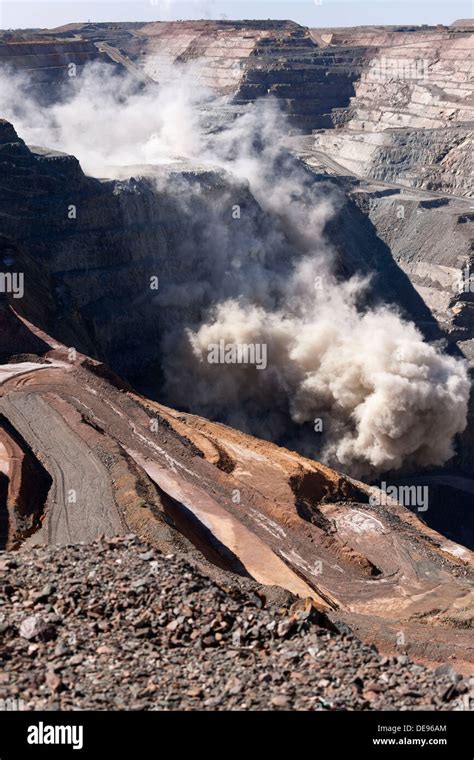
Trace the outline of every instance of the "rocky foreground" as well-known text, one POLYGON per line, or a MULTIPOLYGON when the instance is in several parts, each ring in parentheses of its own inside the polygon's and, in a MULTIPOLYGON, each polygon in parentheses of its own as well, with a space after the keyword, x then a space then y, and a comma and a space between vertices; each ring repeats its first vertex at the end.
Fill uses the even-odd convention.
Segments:
POLYGON ((469 682, 457 675, 448 663, 432 671, 412 662, 404 655, 387 658, 361 642, 343 625, 334 626, 307 601, 275 607, 260 592, 216 584, 177 555, 165 555, 130 536, 110 538, 88 545, 37 548, 28 551, 0 554, 0 620, 1 652, 0 698, 22 700, 23 709, 76 710, 94 709, 125 710, 378 710, 457 710, 469 707, 469 682))

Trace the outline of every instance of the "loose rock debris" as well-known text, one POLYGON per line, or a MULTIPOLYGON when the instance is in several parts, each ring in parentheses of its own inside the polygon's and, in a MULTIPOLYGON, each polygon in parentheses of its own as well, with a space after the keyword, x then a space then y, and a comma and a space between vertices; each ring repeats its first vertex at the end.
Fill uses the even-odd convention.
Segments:
POLYGON ((264 595, 216 584, 178 555, 163 555, 131 535, 84 545, 38 548, 19 553, 0 553, 0 621, 1 653, 0 700, 20 700, 24 710, 104 710, 440 710, 467 709, 472 687, 446 663, 433 671, 404 657, 386 657, 360 641, 343 626, 333 625, 306 600, 283 608, 268 604, 264 595))

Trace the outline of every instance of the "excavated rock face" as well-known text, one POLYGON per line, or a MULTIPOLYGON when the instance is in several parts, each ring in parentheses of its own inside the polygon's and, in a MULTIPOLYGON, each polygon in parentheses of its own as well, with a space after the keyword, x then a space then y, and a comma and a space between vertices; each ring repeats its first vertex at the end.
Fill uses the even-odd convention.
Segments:
POLYGON ((453 125, 436 129, 395 129, 387 128, 380 132, 351 132, 349 126, 347 132, 329 133, 316 137, 316 145, 335 157, 352 173, 403 185, 462 196, 473 195, 470 180, 473 170, 472 150, 474 133, 471 128, 453 125))
MULTIPOLYGON (((9 124, 2 123, 4 145, 0 145, 2 189, 1 233, 2 260, 12 261, 10 269, 25 273, 24 298, 10 300, 15 309, 54 337, 104 361, 143 392, 154 398, 177 399, 169 371, 170 361, 186 327, 198 324, 218 292, 223 297, 245 291, 247 271, 253 271, 252 251, 248 248, 248 239, 273 240, 276 219, 262 210, 244 185, 223 172, 182 165, 154 170, 137 169, 146 176, 139 180, 100 181, 84 176, 77 161, 70 156, 27 148, 9 124), (236 201, 245 212, 246 222, 232 223, 231 210, 236 201), (235 250, 243 252, 243 265, 237 272, 232 265, 235 250), (159 293, 151 285, 158 276, 159 293), (169 382, 164 388, 164 368, 169 382), (215 247, 217 231, 221 243, 215 247)), ((334 180, 322 187, 323 194, 338 192, 338 213, 324 231, 334 250, 337 270, 343 278, 355 273, 375 276, 374 299, 391 302, 402 308, 432 340, 453 328, 449 320, 438 320, 438 310, 451 296, 436 289, 436 272, 446 270, 434 269, 430 232, 438 242, 440 261, 448 263, 448 251, 438 230, 447 235, 448 227, 435 205, 425 204, 423 220, 427 243, 413 260, 413 244, 419 237, 418 204, 405 202, 402 226, 406 237, 394 234, 399 202, 387 213, 388 199, 368 197, 372 222, 365 212, 363 193, 356 187, 351 197, 343 195, 334 180), (433 284, 427 297, 416 278, 429 257, 433 284)), ((302 251, 281 235, 271 247, 270 272, 290 273, 302 251)), ((458 258, 468 244, 467 225, 459 224, 451 240, 452 272, 459 268, 458 258)), ((297 447, 300 436, 286 409, 280 409, 286 420, 283 437, 272 437, 280 443, 297 447)), ((470 473, 472 442, 468 430, 460 442, 457 466, 470 473)), ((3 340, 3 356, 7 357, 18 353, 12 334, 3 340)), ((462 334, 462 349, 471 336, 467 327, 462 334)), ((28 351, 40 353, 33 345, 28 351)))
MULTIPOLYGON (((101 182, 84 176, 75 160, 67 156, 29 149, 17 138, 3 146, 1 224, 6 250, 15 250, 13 269, 25 273, 25 296, 10 301, 16 310, 57 339, 106 362, 146 395, 232 423, 220 408, 200 407, 201 396, 178 392, 187 385, 182 348, 187 330, 200 325, 214 303, 246 293, 256 282, 272 281, 276 273, 285 285, 306 249, 279 225, 278 215, 263 211, 244 184, 226 173, 189 166, 159 169, 138 180, 101 182), (256 267, 254 257, 255 240, 265 250, 265 263, 256 267), (236 223, 232 218, 232 207, 238 202, 243 218, 236 223), (158 277, 159 291, 152 284, 158 277), (31 193, 31 177, 36 181, 31 193)), ((374 300, 394 303, 408 313, 432 337, 440 337, 439 328, 405 274, 397 267, 387 246, 378 238, 370 221, 353 201, 341 194, 334 183, 321 184, 311 175, 321 198, 337 193, 338 213, 326 226, 324 238, 331 244, 336 270, 342 280, 355 273, 375 276, 374 300)), ((290 415, 286 395, 279 393, 271 405, 250 400, 248 419, 233 424, 304 452, 316 452, 312 425, 303 429, 290 415), (272 429, 265 429, 267 412, 277 420, 272 429)), ((214 381, 201 372, 200 387, 214 381)))
MULTIPOLYGON (((465 286, 465 271, 472 257, 473 216, 468 204, 449 198, 432 198, 395 193, 374 193, 364 197, 367 212, 374 224, 380 237, 386 242, 398 264, 408 276, 438 322, 449 336, 450 341, 456 344, 471 358, 470 342, 473 336, 472 309, 472 295, 465 286)), ((360 195, 360 203, 365 203, 360 195)))
MULTIPOLYGON (((474 331, 473 313, 474 283, 472 277, 474 217, 469 202, 454 198, 384 189, 362 183, 352 195, 356 202, 368 215, 374 226, 378 236, 387 246, 401 271, 405 273, 423 303, 429 310, 430 318, 419 312, 415 320, 429 338, 435 339, 442 335, 449 350, 456 355, 464 356, 472 366, 474 359, 474 331)), ((471 397, 468 426, 459 438, 456 457, 448 463, 448 468, 473 475, 474 442, 471 430, 474 418, 474 403, 471 397)), ((457 496, 461 500, 471 498, 469 493, 457 496)), ((443 502, 440 498, 440 510, 443 502)))
POLYGON ((374 49, 355 88, 356 92, 349 108, 350 117, 341 131, 316 135, 316 146, 327 152, 355 174, 462 196, 472 196, 474 103, 473 95, 474 37, 470 32, 436 31, 396 33, 348 30, 327 35, 331 45, 340 44, 350 47, 356 44, 374 45, 374 49))
POLYGON ((308 132, 313 128, 332 126, 332 110, 345 108, 354 92, 353 83, 360 75, 366 52, 364 46, 349 50, 339 48, 321 49, 317 46, 308 29, 289 21, 186 21, 182 22, 159 22, 143 25, 138 29, 123 25, 119 29, 97 24, 93 29, 81 29, 80 33, 84 38, 94 40, 101 50, 128 67, 138 69, 152 80, 162 83, 168 81, 177 65, 190 64, 197 82, 230 96, 238 103, 245 103, 269 94, 278 98, 290 124, 308 132))
POLYGON ((111 63, 110 59, 98 51, 92 42, 78 39, 70 40, 54 39, 48 40, 42 39, 37 35, 31 35, 32 39, 15 39, 11 40, 0 39, 0 67, 6 67, 14 72, 27 75, 31 92, 43 102, 53 100, 60 96, 61 87, 74 77, 80 76, 85 66, 94 62, 111 63))
POLYGON ((40 528, 43 516, 43 509, 52 480, 47 472, 26 442, 11 425, 6 417, 0 417, 0 548, 13 550, 18 548, 26 538, 34 533, 40 528))

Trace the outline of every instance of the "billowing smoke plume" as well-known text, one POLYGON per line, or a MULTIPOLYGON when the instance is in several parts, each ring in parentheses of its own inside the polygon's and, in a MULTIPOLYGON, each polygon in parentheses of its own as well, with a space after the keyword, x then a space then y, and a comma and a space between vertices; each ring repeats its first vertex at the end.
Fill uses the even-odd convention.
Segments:
POLYGON ((370 306, 370 281, 359 276, 341 279, 335 268, 336 255, 323 231, 339 199, 287 152, 283 144, 287 125, 273 100, 260 101, 224 127, 215 127, 226 103, 197 85, 191 72, 184 69, 170 85, 141 90, 128 78, 118 78, 105 69, 91 66, 67 98, 41 113, 29 97, 17 98, 10 76, 0 83, 3 114, 29 143, 48 145, 77 155, 86 171, 101 176, 115 176, 118 165, 165 164, 192 161, 215 171, 211 188, 167 178, 156 179, 159 192, 176 193, 188 239, 181 244, 180 257, 193 271, 192 281, 164 282, 157 303, 161 319, 169 319, 162 346, 165 400, 262 436, 278 440, 360 477, 410 467, 441 465, 453 455, 453 439, 466 425, 469 383, 465 364, 425 342, 416 327, 387 306, 370 306), (234 347, 254 353, 250 363, 238 363, 234 347), (220 357, 216 364, 211 358, 213 350, 220 357))
POLYGON ((137 86, 137 81, 130 76, 118 76, 113 66, 94 63, 88 65, 80 77, 71 77, 63 87, 62 96, 45 108, 39 105, 34 96, 35 90, 26 77, 3 70, 0 80, 0 100, 2 117, 12 121, 21 137, 30 145, 42 146, 72 154, 78 157, 85 172, 96 176, 115 177, 118 167, 132 164, 165 163, 176 155, 198 154, 201 148, 199 114, 196 106, 209 97, 204 89, 193 86, 190 74, 182 70, 179 86, 157 87, 146 90, 137 86))

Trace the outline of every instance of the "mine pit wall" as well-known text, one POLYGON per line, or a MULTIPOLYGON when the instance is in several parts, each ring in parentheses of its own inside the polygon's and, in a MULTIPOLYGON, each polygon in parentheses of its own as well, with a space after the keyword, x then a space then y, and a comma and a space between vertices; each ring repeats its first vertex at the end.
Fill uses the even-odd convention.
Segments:
MULTIPOLYGON (((37 356, 42 356, 49 350, 49 346, 43 341, 32 333, 28 329, 15 315, 14 311, 10 305, 8 298, 4 294, 0 294, 0 364, 6 363, 19 355, 30 354, 37 356)), ((0 260, 2 256, 2 247, 0 242, 0 260)), ((32 311, 38 313, 33 307, 32 311)))
MULTIPOLYGON (((98 52, 102 43, 109 45, 156 82, 169 82, 179 64, 192 64, 197 81, 244 104, 269 94, 277 98, 288 117, 289 126, 307 132, 348 124, 334 150, 348 160, 360 158, 365 173, 371 176, 385 164, 393 164, 392 171, 397 172, 396 158, 390 159, 390 153, 396 152, 397 144, 387 143, 385 154, 372 155, 370 134, 387 130, 411 129, 412 140, 417 141, 413 130, 457 125, 463 129, 474 117, 469 98, 472 92, 470 80, 474 35, 456 30, 395 31, 383 30, 311 30, 289 21, 273 22, 188 21, 184 22, 159 22, 141 25, 88 24, 54 32, 35 34, 31 41, 3 42, 0 46, 0 59, 21 70, 27 70, 41 86, 65 80, 69 61, 77 64, 79 72, 88 61, 102 60, 117 66, 112 53, 98 52), (385 76, 380 82, 372 76, 374 63, 383 59, 427 65, 427 78, 408 82, 385 76), (72 32, 81 37, 71 39, 72 32)), ((450 155, 442 159, 455 176, 459 172, 450 164, 469 161, 464 151, 450 150, 450 155)), ((433 163, 451 143, 439 135, 440 149, 434 152, 433 163)), ((413 164, 422 166, 422 157, 413 164)))
MULTIPOLYGON (((170 296, 166 307, 161 309, 157 293, 150 289, 150 277, 159 276, 160 290, 175 285, 187 286, 195 280, 195 257, 186 254, 190 238, 199 241, 200 220, 206 209, 196 209, 197 227, 192 233, 182 225, 183 210, 176 195, 170 190, 158 192, 152 180, 101 183, 77 173, 77 164, 68 160, 38 160, 26 153, 24 160, 33 172, 51 172, 50 180, 56 188, 53 195, 45 188, 43 193, 31 197, 21 178, 23 171, 6 171, 0 223, 6 238, 11 241, 16 237, 17 263, 25 274, 25 297, 16 301, 12 297, 11 304, 22 315, 62 342, 96 358, 103 359, 115 370, 133 383, 152 377, 155 390, 160 381, 160 344, 162 335, 176 324, 176 314, 185 315, 190 322, 199 317, 199 305, 184 307, 181 298, 170 296), (33 214, 38 223, 33 227, 14 223, 14 207, 20 216, 33 214), (79 220, 71 222, 67 217, 68 203, 74 203, 79 210, 79 220), (18 192, 22 195, 21 210, 18 204, 18 192)), ((214 195, 221 204, 223 195, 231 189, 219 175, 211 173, 211 179, 203 175, 193 176, 188 180, 206 186, 204 195, 210 206, 214 195)), ((246 188, 232 187, 232 202, 258 212, 255 202, 246 188)))
MULTIPOLYGON (((401 271, 405 273, 422 300, 427 306, 435 321, 426 324, 422 317, 416 320, 416 325, 424 331, 428 339, 436 339, 440 337, 435 328, 437 322, 448 351, 454 355, 464 357, 474 368, 474 293, 467 290, 466 266, 472 275, 474 215, 469 212, 469 204, 455 199, 421 199, 396 192, 362 192, 353 196, 368 215, 373 224, 380 239, 384 241, 401 271)), ((456 445, 457 455, 445 465, 448 470, 459 470, 470 477, 474 477, 474 394, 471 393, 466 430, 458 437, 456 445)))
MULTIPOLYGON (((2 550, 6 549, 9 544, 10 518, 8 500, 8 494, 9 480, 7 475, 1 470, 4 465, 3 462, 0 466, 0 549, 2 550)), ((0 453, 2 450, 0 446, 0 453)))
POLYGON ((447 331, 452 342, 470 341, 473 325, 470 310, 474 294, 461 291, 463 271, 472 259, 474 214, 469 212, 469 204, 448 198, 424 199, 389 191, 376 193, 367 191, 354 195, 373 223, 379 237, 386 243, 399 266, 408 276, 416 289, 440 324, 447 331))
POLYGON ((463 478, 449 473, 449 464, 446 473, 413 474, 408 478, 394 478, 387 481, 389 486, 416 488, 427 487, 428 501, 428 508, 426 512, 417 513, 417 508, 407 505, 411 510, 425 521, 428 526, 451 540, 474 551, 474 530, 472 520, 472 505, 474 493, 474 479, 463 478))
POLYGON ((187 21, 144 24, 82 24, 74 28, 34 34, 31 41, 0 42, 0 61, 31 74, 45 97, 54 90, 51 86, 67 79, 67 63, 77 63, 79 74, 86 62, 101 60, 123 69, 112 56, 98 50, 103 42, 109 45, 156 82, 169 82, 179 64, 193 64, 197 81, 244 104, 269 94, 277 98, 288 117, 289 126, 307 133, 317 129, 328 129, 330 134, 318 136, 318 145, 337 158, 358 163, 361 174, 389 178, 399 174, 409 184, 415 181, 421 167, 428 163, 422 186, 443 186, 443 173, 449 174, 448 191, 460 190, 463 180, 469 177, 469 133, 474 121, 471 80, 474 50, 474 35, 467 31, 440 29, 393 31, 386 29, 309 29, 288 21, 187 21), (387 75, 377 79, 377 64, 384 60, 423 66, 422 77, 407 81, 387 75), (438 135, 431 153, 423 143, 423 130, 455 126, 459 133, 453 143, 453 132, 438 135), (399 167, 397 158, 406 139, 410 144, 406 160, 399 167), (346 125, 332 145, 333 127, 346 125), (383 132, 385 136, 381 148, 377 142, 383 132))
POLYGON ((277 98, 288 117, 289 126, 309 133, 314 129, 332 127, 343 119, 351 97, 355 94, 354 83, 360 78, 370 48, 363 46, 325 48, 318 46, 308 29, 287 21, 246 21, 240 22, 188 21, 184 22, 157 22, 140 26, 128 24, 112 25, 103 24, 83 25, 74 30, 65 28, 54 32, 37 34, 31 42, 3 43, 3 59, 12 66, 28 71, 38 83, 48 84, 60 82, 67 76, 67 62, 77 63, 79 75, 85 62, 100 60, 116 65, 116 53, 127 58, 131 69, 141 70, 154 81, 165 83, 176 77, 176 68, 181 64, 189 65, 198 82, 234 99, 238 104, 246 104, 262 96, 271 95, 277 98), (71 33, 80 35, 81 39, 71 39, 71 33))
POLYGON ((331 43, 351 47, 355 44, 374 45, 359 79, 355 84, 355 93, 350 103, 344 129, 316 135, 315 147, 326 152, 355 174, 468 197, 472 196, 474 116, 473 83, 474 61, 474 34, 443 30, 438 32, 376 33, 348 31, 329 34, 331 43))
POLYGON ((108 65, 115 65, 108 56, 99 52, 93 43, 82 40, 46 40, 18 41, 7 42, 0 38, 0 66, 11 70, 15 73, 23 74, 29 79, 31 93, 43 103, 47 103, 61 97, 61 91, 64 86, 68 86, 81 76, 85 66, 94 62, 101 62, 108 65), (74 77, 71 75, 70 63, 75 65, 74 77))
POLYGON ((317 128, 332 127, 341 117, 355 91, 353 83, 360 78, 369 50, 366 46, 319 48, 308 29, 291 22, 253 21, 235 22, 190 21, 186 22, 158 22, 145 25, 138 29, 106 27, 102 25, 82 29, 79 34, 98 47, 104 42, 113 47, 153 80, 167 84, 176 74, 176 67, 182 64, 190 65, 198 82, 234 99, 240 105, 270 94, 277 98, 288 117, 290 128, 296 128, 308 133, 317 128))
MULTIPOLYGON (((215 208, 220 224, 231 218, 231 205, 237 203, 259 222, 261 235, 268 235, 273 222, 258 206, 246 188, 229 184, 229 179, 216 173, 169 176, 166 190, 159 191, 151 180, 99 183, 94 180, 74 180, 75 165, 61 162, 56 167, 67 174, 58 183, 56 197, 45 196, 33 199, 34 208, 42 211, 38 225, 33 230, 26 225, 22 229, 25 236, 17 242, 25 252, 25 298, 11 304, 24 316, 63 343, 104 361, 148 395, 155 397, 161 382, 161 339, 180 324, 198 322, 211 297, 204 291, 201 299, 191 294, 186 303, 183 295, 193 283, 192 293, 202 283, 220 283, 229 264, 224 256, 219 264, 199 254, 206 244, 206 228, 201 224, 208 208, 215 208), (186 184, 193 200, 188 207, 185 225, 178 195, 172 191, 174 180, 186 184), (71 222, 64 211, 70 202, 78 205, 80 221, 71 222), (48 300, 41 299, 44 311, 38 315, 38 292, 44 290, 51 294, 48 300), (159 277, 159 292, 150 290, 150 278, 153 274, 159 277), (193 195, 192 185, 195 181, 203 192, 193 195), (200 278, 196 282, 196 267, 199 260, 200 278), (232 199, 226 207, 225 198, 229 192, 232 199)), ((383 293, 403 306, 422 319, 423 304, 394 263, 388 248, 380 244, 367 217, 348 202, 328 229, 328 236, 338 251, 341 271, 381 271, 383 293)), ((0 219, 10 235, 15 234, 11 221, 18 209, 15 196, 5 199, 4 207, 8 214, 0 219)), ((284 271, 291 269, 292 261, 285 248, 268 264, 284 271)), ((229 226, 229 249, 242 247, 240 226, 229 226)), ((27 196, 23 212, 32 213, 27 196)), ((41 160, 39 166, 43 172, 45 161, 41 160)))
POLYGON ((348 106, 351 98, 354 94, 354 83, 359 77, 366 51, 362 49, 349 51, 343 50, 321 50, 314 48, 305 50, 305 55, 298 53, 293 61, 289 55, 285 62, 279 62, 284 59, 273 58, 271 47, 269 46, 262 50, 258 46, 254 53, 258 61, 256 65, 253 58, 246 65, 246 70, 236 97, 237 102, 246 102, 269 95, 278 99, 290 125, 304 133, 310 133, 313 129, 332 128, 337 121, 337 115, 348 106))

